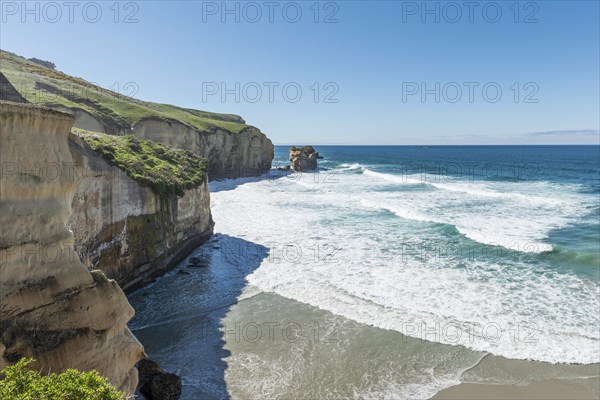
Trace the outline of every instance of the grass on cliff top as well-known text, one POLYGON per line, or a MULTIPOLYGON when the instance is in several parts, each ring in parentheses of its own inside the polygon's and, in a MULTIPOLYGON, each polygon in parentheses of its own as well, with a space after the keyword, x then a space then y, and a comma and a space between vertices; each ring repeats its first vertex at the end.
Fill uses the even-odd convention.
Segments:
POLYGON ((183 196, 186 190, 197 187, 205 182, 208 164, 206 159, 195 155, 185 150, 174 149, 161 144, 139 138, 132 135, 116 136, 86 131, 78 129, 73 129, 73 133, 79 136, 88 143, 93 150, 110 163, 123 170, 128 176, 144 185, 149 187, 160 196, 167 196, 172 195, 183 196))
POLYGON ((105 89, 86 81, 37 64, 15 54, 0 50, 0 70, 17 90, 31 103, 50 107, 61 106, 73 109, 83 109, 107 126, 107 133, 116 133, 120 130, 128 130, 139 121, 148 118, 170 121, 178 121, 198 131, 210 131, 220 128, 236 134, 248 127, 239 116, 228 114, 220 114, 137 100, 127 95, 135 95, 137 88, 136 82, 124 82, 114 87, 115 91, 105 89))
POLYGON ((106 379, 94 371, 85 372, 81 373, 75 369, 71 369, 59 374, 53 373, 47 376, 42 376, 37 372, 29 370, 26 366, 33 360, 23 358, 13 366, 9 366, 0 371, 0 399, 45 400, 122 400, 126 395, 122 392, 118 391, 108 383, 106 379))

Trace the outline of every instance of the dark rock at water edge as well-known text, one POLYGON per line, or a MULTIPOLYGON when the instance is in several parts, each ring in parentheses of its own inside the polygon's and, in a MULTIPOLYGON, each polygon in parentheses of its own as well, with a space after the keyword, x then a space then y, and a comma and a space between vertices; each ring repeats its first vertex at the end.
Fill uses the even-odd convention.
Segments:
POLYGON ((199 256, 194 256, 189 259, 189 264, 186 266, 189 268, 200 268, 207 267, 209 263, 210 262, 203 257, 199 256))
POLYGON ((150 381, 150 390, 153 400, 176 400, 180 398, 181 394, 181 381, 180 377, 172 373, 164 373, 157 376, 150 381))
POLYGON ((145 383, 149 379, 163 372, 162 368, 160 368, 159 364, 152 360, 147 358, 143 358, 138 362, 137 366, 139 377, 140 387, 142 383, 145 383))
POLYGON ((141 360, 137 366, 139 374, 139 391, 147 400, 177 400, 181 397, 182 387, 180 377, 175 374, 166 372, 154 361, 146 358, 141 360))

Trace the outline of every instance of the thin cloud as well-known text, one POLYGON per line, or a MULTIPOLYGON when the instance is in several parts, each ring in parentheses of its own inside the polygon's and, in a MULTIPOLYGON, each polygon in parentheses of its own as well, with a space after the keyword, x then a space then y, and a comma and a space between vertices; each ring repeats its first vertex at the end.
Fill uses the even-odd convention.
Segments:
POLYGON ((541 132, 535 132, 527 133, 523 136, 535 137, 546 136, 553 136, 551 137, 560 136, 583 136, 600 135, 600 131, 598 130, 586 129, 588 130, 560 130, 541 132))

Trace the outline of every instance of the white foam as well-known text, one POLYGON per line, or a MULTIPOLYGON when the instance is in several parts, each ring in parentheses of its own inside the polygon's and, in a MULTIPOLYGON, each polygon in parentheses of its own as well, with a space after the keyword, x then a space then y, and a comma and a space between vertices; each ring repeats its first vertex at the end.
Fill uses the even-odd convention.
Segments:
MULTIPOLYGON (((452 225, 468 237, 481 243, 510 245, 514 241, 522 247, 514 250, 540 252, 548 249, 545 239, 551 230, 574 222, 593 198, 579 193, 572 188, 545 183, 495 183, 457 182, 457 190, 426 185, 418 190, 382 190, 378 172, 374 174, 341 174, 336 184, 305 182, 310 187, 261 181, 210 194, 217 231, 270 247, 272 253, 247 280, 257 290, 268 291, 312 305, 360 322, 447 344, 460 344, 472 349, 518 359, 529 359, 552 362, 587 363, 600 362, 598 302, 599 288, 597 283, 568 273, 560 273, 544 266, 542 257, 540 263, 523 263, 518 259, 477 257, 471 260, 452 256, 434 259, 402 251, 406 244, 449 240, 447 235, 429 221, 452 225), (281 249, 284 243, 292 243, 303 251, 300 258, 284 259, 281 249), (442 330, 457 326, 464 328, 458 340, 442 330), (394 219, 372 210, 387 209, 401 217, 394 219), (338 246, 327 263, 325 256, 332 252, 323 246, 332 243, 338 246), (538 248, 524 249, 523 245, 529 243, 538 248), (519 196, 503 195, 511 190, 519 196), (439 327, 437 334, 429 334, 435 327, 439 327), (414 331, 415 326, 425 327, 420 331, 414 331), (315 248, 320 250, 315 262, 315 248)), ((389 176, 381 179, 387 183, 395 179, 389 176)))
POLYGON ((357 163, 344 163, 342 164, 341 164, 339 169, 348 170, 356 170, 364 168, 365 167, 361 164, 357 163))
POLYGON ((577 220, 590 203, 590 198, 581 197, 574 187, 565 186, 561 187, 544 182, 531 183, 527 182, 478 182, 458 181, 450 183, 433 182, 435 177, 398 176, 365 170, 365 175, 396 183, 422 183, 428 186, 431 190, 405 192, 399 191, 387 193, 367 193, 362 199, 362 204, 369 207, 389 210, 402 218, 446 224, 455 226, 457 230, 472 240, 489 245, 500 246, 513 250, 524 252, 540 253, 552 250, 552 246, 544 241, 552 230, 565 227, 577 220))
POLYGON ((367 168, 364 168, 362 173, 368 176, 374 177, 390 182, 398 184, 421 184, 425 182, 416 177, 410 177, 407 175, 399 175, 387 174, 374 171, 367 168))

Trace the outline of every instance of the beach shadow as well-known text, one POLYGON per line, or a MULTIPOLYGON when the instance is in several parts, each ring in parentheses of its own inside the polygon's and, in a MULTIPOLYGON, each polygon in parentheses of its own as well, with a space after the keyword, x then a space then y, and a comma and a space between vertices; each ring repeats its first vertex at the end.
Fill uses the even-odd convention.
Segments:
POLYGON ((225 348, 223 320, 246 286, 246 277, 259 267, 268 254, 266 247, 235 237, 217 234, 193 252, 169 274, 159 279, 153 284, 130 294, 129 299, 137 313, 130 323, 130 328, 143 345, 149 357, 157 362, 167 371, 176 373, 182 378, 183 392, 181 399, 228 399, 229 395, 225 378, 226 360, 231 354, 225 348))

